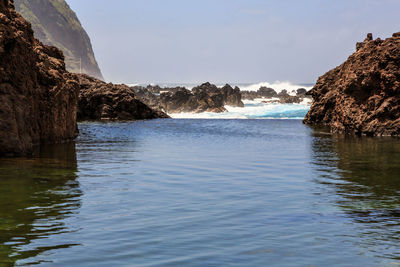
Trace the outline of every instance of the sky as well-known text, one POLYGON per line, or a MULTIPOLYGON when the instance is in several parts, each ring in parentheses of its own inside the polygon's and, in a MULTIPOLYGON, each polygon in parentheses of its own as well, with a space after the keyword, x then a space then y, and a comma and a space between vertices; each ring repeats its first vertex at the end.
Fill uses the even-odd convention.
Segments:
POLYGON ((400 0, 155 0, 66 0, 76 13, 90 37, 97 60, 106 80, 112 82, 137 83, 199 83, 207 81, 218 83, 250 83, 284 81, 295 83, 315 83, 318 77, 344 61, 355 49, 356 42, 364 40, 368 32, 372 32, 375 37, 388 38, 395 32, 400 31, 400 0))

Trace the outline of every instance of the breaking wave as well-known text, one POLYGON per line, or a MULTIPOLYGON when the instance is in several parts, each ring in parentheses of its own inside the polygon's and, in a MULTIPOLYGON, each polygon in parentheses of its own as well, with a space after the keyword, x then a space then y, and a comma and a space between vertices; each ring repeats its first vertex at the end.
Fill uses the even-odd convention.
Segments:
MULTIPOLYGON (((243 91, 256 91, 260 89, 260 87, 267 87, 272 88, 279 93, 283 90, 287 90, 289 93, 300 88, 305 88, 303 89, 310 90, 313 86, 313 84, 296 84, 289 82, 282 82, 278 81, 273 83, 266 82, 254 83, 228 83, 233 87, 237 86, 243 91)), ((132 83, 127 86, 135 86, 139 85, 142 86, 153 85, 158 85, 161 87, 186 87, 187 89, 191 89, 201 84, 202 83, 148 83, 138 84, 132 83)), ((223 87, 226 83, 213 83, 218 87, 223 87)))
POLYGON ((268 103, 263 103, 264 99, 257 99, 253 100, 244 100, 245 108, 226 106, 227 112, 221 113, 203 112, 205 113, 185 113, 169 114, 172 118, 176 118, 205 119, 303 119, 307 113, 310 107, 310 101, 306 100, 299 104, 290 104, 268 103))
POLYGON ((295 84, 288 82, 280 82, 278 81, 273 83, 265 82, 257 83, 255 84, 245 85, 239 88, 243 91, 256 91, 260 89, 260 87, 265 87, 272 88, 278 93, 279 93, 284 90, 286 90, 290 93, 297 90, 297 89, 302 88, 306 89, 307 91, 312 89, 312 84, 295 84))

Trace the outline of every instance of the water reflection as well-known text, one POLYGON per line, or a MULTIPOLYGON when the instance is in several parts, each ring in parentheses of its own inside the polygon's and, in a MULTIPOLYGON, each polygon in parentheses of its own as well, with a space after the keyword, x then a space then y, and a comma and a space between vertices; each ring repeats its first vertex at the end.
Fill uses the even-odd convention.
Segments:
POLYGON ((399 245, 400 237, 400 140, 391 138, 358 138, 328 135, 323 132, 316 130, 314 134, 312 147, 314 162, 316 169, 319 173, 317 182, 333 189, 336 196, 335 200, 336 204, 357 226, 355 235, 360 236, 363 243, 358 245, 368 248, 369 252, 376 253, 377 256, 400 260, 400 249, 399 245))
POLYGON ((66 223, 66 219, 77 213, 80 207, 82 193, 76 180, 77 165, 75 148, 75 144, 65 144, 53 146, 42 147, 34 158, 26 159, 0 159, 0 265, 27 264, 41 263, 33 258, 43 253, 56 249, 79 245, 72 242, 53 241, 51 237, 73 231, 66 223))

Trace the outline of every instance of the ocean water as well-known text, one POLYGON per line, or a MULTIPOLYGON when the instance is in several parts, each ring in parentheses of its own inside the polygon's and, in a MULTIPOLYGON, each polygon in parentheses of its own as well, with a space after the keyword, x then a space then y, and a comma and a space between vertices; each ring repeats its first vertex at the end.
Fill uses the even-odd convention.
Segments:
POLYGON ((41 266, 400 266, 400 140, 390 138, 354 138, 330 135, 326 130, 307 127, 298 120, 169 119, 120 123, 80 123, 81 134, 76 143, 43 147, 32 159, 1 159, 0 164, 0 266, 22 266, 36 264, 41 266))
POLYGON ((270 99, 261 99, 247 100, 243 100, 244 106, 243 108, 239 107, 225 106, 228 111, 221 113, 206 112, 200 113, 177 113, 169 114, 172 118, 199 119, 294 119, 299 120, 304 118, 309 110, 311 103, 311 99, 304 99, 303 103, 295 104, 265 103, 265 101, 274 100, 274 98, 270 99))

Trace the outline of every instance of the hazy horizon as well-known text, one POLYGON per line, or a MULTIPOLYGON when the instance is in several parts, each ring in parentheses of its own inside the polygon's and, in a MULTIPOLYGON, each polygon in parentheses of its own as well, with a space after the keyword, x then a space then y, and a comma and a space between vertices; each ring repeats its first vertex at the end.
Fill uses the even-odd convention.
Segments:
POLYGON ((97 60, 106 80, 113 82, 136 83, 201 83, 207 81, 215 83, 250 83, 284 81, 296 83, 314 83, 318 77, 344 61, 355 49, 356 42, 363 40, 368 32, 372 32, 375 37, 388 38, 394 32, 399 31, 400 19, 397 13, 400 8, 400 1, 392 0, 359 0, 347 1, 309 0, 305 1, 219 0, 188 1, 178 0, 165 1, 157 0, 119 0, 117 5, 104 0, 67 0, 90 36, 97 60))

